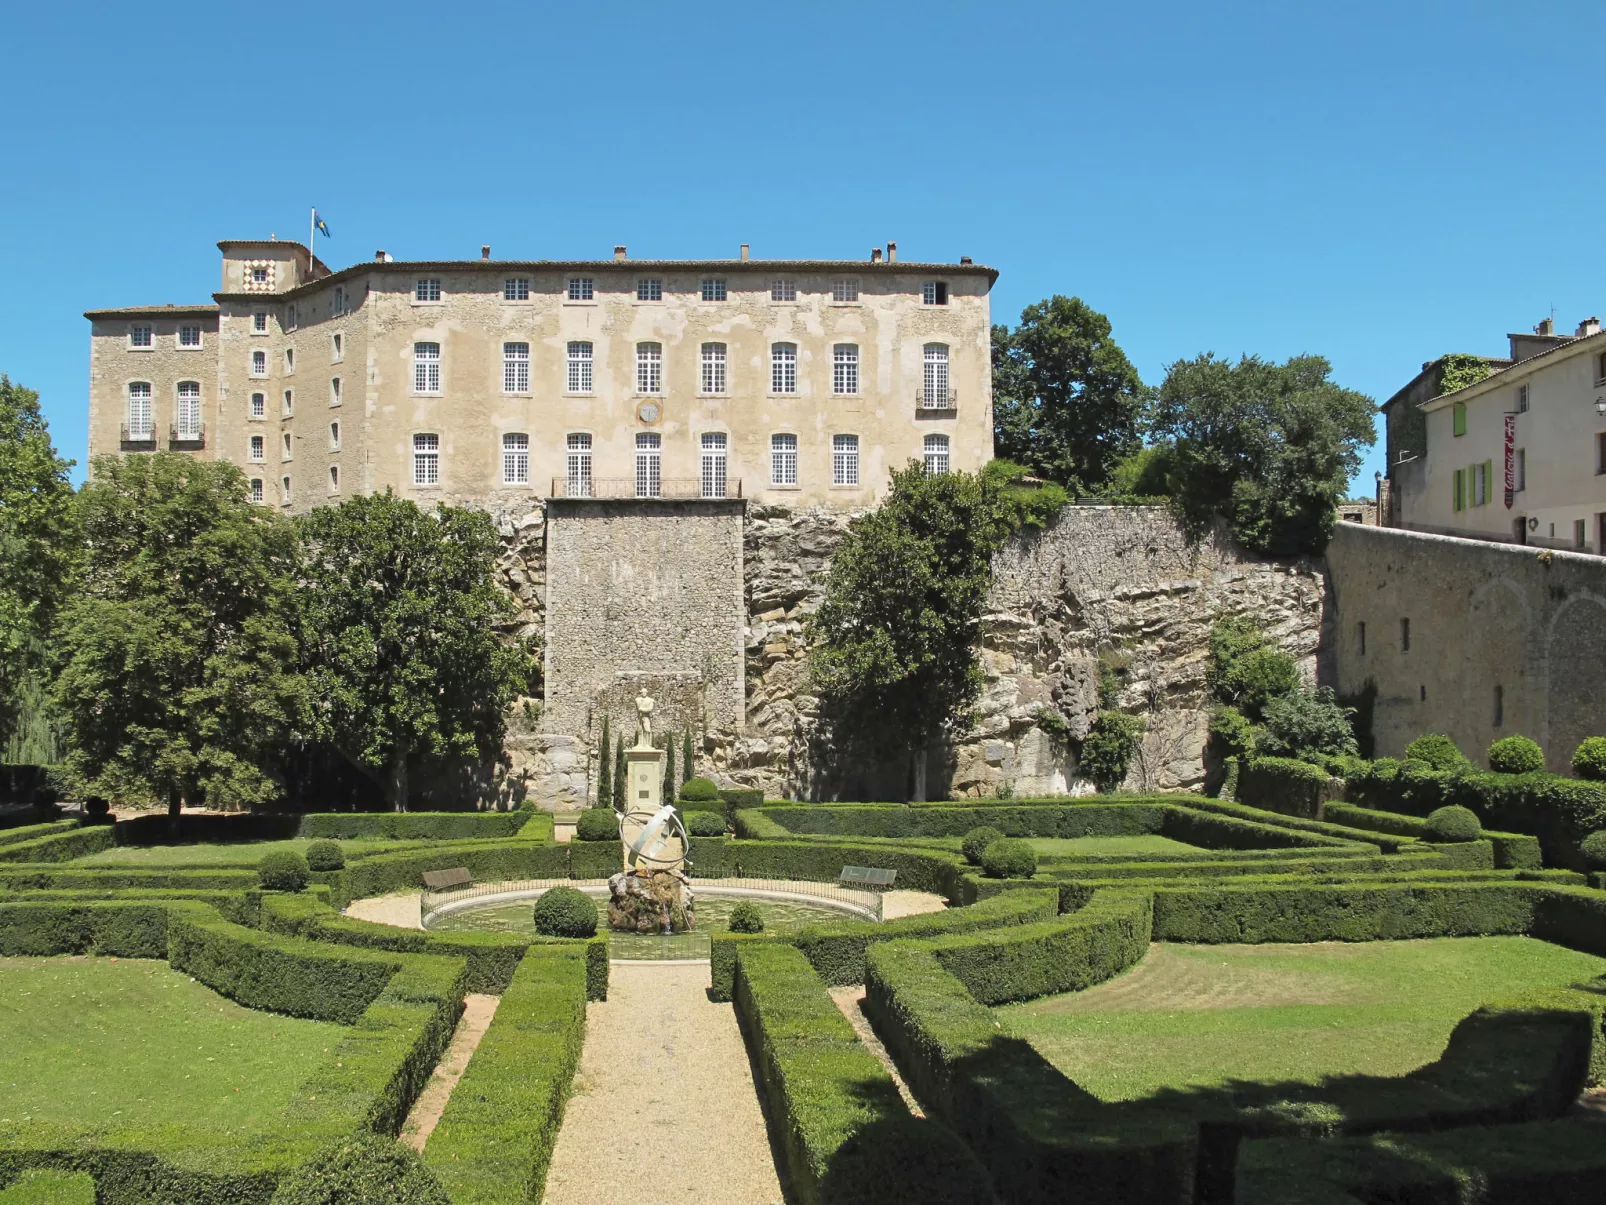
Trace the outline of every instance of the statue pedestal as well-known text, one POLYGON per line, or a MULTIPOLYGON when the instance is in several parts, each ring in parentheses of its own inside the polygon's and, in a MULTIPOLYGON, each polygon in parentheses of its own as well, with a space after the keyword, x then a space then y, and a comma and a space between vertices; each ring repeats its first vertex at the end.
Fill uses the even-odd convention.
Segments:
POLYGON ((662 789, 666 759, 666 751, 639 744, 625 751, 627 766, 627 786, 625 794, 625 812, 642 811, 655 812, 662 804, 662 789))

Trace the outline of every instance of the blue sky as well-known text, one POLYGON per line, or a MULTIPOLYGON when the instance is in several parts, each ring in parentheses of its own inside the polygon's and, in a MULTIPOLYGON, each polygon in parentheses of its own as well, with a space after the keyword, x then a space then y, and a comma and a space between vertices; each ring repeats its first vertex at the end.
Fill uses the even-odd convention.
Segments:
MULTIPOLYGON (((83 460, 89 307, 207 300, 218 282, 218 238, 306 237, 308 206, 317 204, 336 236, 318 251, 337 268, 386 248, 399 258, 474 257, 487 241, 497 258, 607 257, 616 241, 640 257, 733 256, 744 241, 758 257, 858 257, 891 238, 905 259, 974 259, 1000 268, 993 317, 1013 322, 1023 306, 1055 291, 1079 295, 1104 313, 1146 380, 1159 382, 1169 361, 1203 352, 1328 355, 1340 382, 1382 400, 1443 351, 1502 352, 1505 331, 1527 329, 1554 309, 1559 329, 1606 310, 1606 6, 1586 3, 1065 3, 613 4, 35 5, 8 10, 0 149, 8 179, 0 203, 0 370, 40 391, 59 447, 83 460)), ((1356 483, 1368 493, 1381 442, 1356 483)))

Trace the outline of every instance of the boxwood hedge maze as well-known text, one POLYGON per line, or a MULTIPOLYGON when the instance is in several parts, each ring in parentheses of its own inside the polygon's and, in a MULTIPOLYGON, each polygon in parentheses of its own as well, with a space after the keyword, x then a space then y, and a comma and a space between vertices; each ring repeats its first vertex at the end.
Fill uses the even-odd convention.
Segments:
MULTIPOLYGON (((1440 826, 1380 807, 1337 803, 1296 816, 1196 794, 901 804, 793 804, 727 792, 728 835, 693 838, 696 878, 835 882, 846 865, 896 870, 896 888, 940 896, 947 907, 877 923, 845 919, 745 933, 711 930, 709 1006, 733 1011, 753 1064, 729 1089, 759 1095, 788 1202, 1150 1203, 1575 1202, 1606 1200, 1606 1111, 1591 1107, 1606 1070, 1606 893, 1576 869, 1550 868, 1535 836, 1440 826)), ((193 817, 175 841, 165 819, 84 826, 64 820, 0 832, 0 1199, 208 1205, 358 1200, 338 1185, 387 1183, 378 1199, 482 1204, 540 1201, 586 1035, 588 1003, 607 999, 608 938, 548 939, 493 928, 406 929, 345 916, 350 901, 419 890, 424 871, 466 868, 477 885, 604 879, 618 864, 609 842, 558 842, 546 813, 455 814, 193 817), (418 1156, 394 1143, 476 992, 501 999, 418 1156), (295 860, 313 838, 341 842, 343 866, 300 873, 295 860), (258 879, 262 853, 276 854, 275 891, 258 879)))

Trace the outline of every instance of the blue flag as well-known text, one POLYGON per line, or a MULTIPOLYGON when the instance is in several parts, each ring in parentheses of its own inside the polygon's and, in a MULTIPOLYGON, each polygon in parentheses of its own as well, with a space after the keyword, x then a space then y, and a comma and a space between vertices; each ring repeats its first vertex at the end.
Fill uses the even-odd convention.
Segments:
POLYGON ((315 229, 325 237, 332 237, 330 230, 326 222, 315 211, 313 216, 315 229))

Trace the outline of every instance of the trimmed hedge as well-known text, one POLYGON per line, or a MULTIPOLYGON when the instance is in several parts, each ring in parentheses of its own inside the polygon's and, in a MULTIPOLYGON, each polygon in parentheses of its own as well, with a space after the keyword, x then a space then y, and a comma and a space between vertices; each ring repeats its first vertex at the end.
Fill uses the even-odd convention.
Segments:
POLYGON ((779 943, 754 943, 743 948, 736 963, 735 1006, 754 1054, 778 1147, 783 1152, 793 1192, 801 1205, 988 1205, 995 1200, 985 1172, 952 1133, 937 1123, 911 1118, 888 1072, 859 1040, 801 951, 779 943))
POLYGON ((503 994, 496 1013, 425 1149, 425 1161, 447 1190, 454 1205, 495 1205, 539 1201, 583 1042, 586 1016, 586 970, 576 947, 533 946, 503 994))
MULTIPOLYGON (((1345 803, 1328 803, 1324 809, 1324 816, 1333 822, 1353 828, 1421 839, 1426 836, 1426 825, 1423 819, 1394 812, 1376 810, 1345 803)), ((1538 838, 1524 834, 1497 832, 1485 829, 1480 836, 1492 844, 1496 868, 1525 869, 1539 869, 1543 864, 1538 838)))
POLYGON ((727 823, 723 812, 700 811, 686 811, 684 819, 689 836, 701 838, 725 836, 727 823))
POLYGON ((814 835, 894 837, 961 837, 978 826, 990 826, 1011 837, 1069 837, 1141 835, 1160 831, 1164 806, 1151 801, 1124 803, 1071 803, 1062 799, 1056 803, 1035 805, 1010 804, 960 805, 952 802, 915 808, 898 805, 799 805, 738 812, 737 834, 756 838, 783 839, 814 835))
POLYGON ((0 846, 0 863, 60 863, 111 848, 116 844, 115 828, 109 824, 83 827, 0 846))
POLYGON ((596 936, 598 921, 598 907, 591 898, 577 889, 568 887, 555 887, 544 892, 535 902, 533 909, 534 926, 538 935, 550 937, 584 939, 596 936))
POLYGON ((269 1205, 453 1205, 436 1179, 413 1149, 392 1140, 368 1134, 352 1136, 333 1145, 296 1169, 280 1183, 269 1205))
POLYGON ((1514 735, 1492 742, 1487 753, 1490 768, 1492 772, 1511 774, 1525 774, 1543 771, 1545 765, 1543 751, 1537 743, 1523 735, 1514 735))
POLYGON ((63 820, 43 823, 31 823, 17 827, 0 829, 0 847, 74 831, 82 827, 77 820, 63 820))
POLYGON ((77 1173, 46 1169, 27 1170, 14 1184, 0 1191, 0 1205, 95 1205, 96 1193, 93 1179, 86 1173, 77 1173))
POLYGON ((581 811, 576 824, 575 838, 580 841, 594 842, 605 841, 617 842, 620 838, 619 818, 611 807, 593 807, 581 811))
POLYGON ((1233 797, 1244 804, 1270 811, 1310 819, 1318 818, 1325 803, 1342 795, 1343 784, 1321 768, 1306 762, 1289 758, 1264 757, 1241 760, 1233 797))
POLYGON ((551 839, 551 815, 541 811, 509 811, 505 812, 383 813, 323 813, 302 815, 295 835, 305 838, 427 840, 481 840, 516 836, 540 839, 545 828, 544 839, 551 839), (526 826, 535 826, 535 832, 525 833, 526 826))
POLYGON ((352 899, 382 895, 399 890, 419 890, 424 871, 466 867, 477 881, 490 881, 559 878, 569 877, 570 846, 511 840, 495 842, 460 843, 437 849, 380 854, 349 863, 335 901, 341 907, 352 899))

